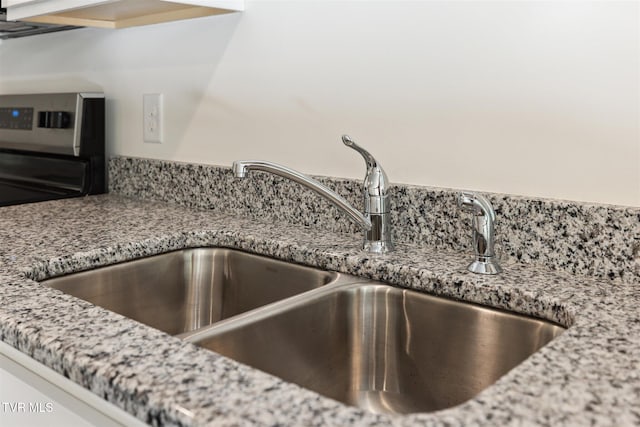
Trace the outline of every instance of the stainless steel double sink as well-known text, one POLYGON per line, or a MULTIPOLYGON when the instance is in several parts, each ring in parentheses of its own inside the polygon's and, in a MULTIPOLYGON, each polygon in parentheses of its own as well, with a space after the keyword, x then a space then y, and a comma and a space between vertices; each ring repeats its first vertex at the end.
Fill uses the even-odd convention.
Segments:
POLYGON ((463 302, 450 300, 339 273, 326 271, 224 248, 198 248, 177 251, 50 279, 44 284, 173 335, 336 400, 374 412, 393 413, 429 412, 454 406, 470 399, 564 331, 563 327, 547 321, 463 302))

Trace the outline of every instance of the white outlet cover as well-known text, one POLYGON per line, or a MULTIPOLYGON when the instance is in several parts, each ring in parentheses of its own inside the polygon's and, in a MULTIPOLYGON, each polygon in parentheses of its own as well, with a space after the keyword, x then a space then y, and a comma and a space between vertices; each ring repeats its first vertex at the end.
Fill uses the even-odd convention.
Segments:
POLYGON ((163 143, 163 98, 162 94, 143 94, 143 136, 144 142, 157 143, 163 143))

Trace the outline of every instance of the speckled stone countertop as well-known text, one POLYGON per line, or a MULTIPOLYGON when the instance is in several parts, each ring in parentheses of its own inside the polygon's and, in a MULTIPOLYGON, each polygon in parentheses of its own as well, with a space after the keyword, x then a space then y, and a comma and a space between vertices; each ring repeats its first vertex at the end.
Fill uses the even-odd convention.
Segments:
POLYGON ((144 421, 156 425, 281 425, 304 426, 396 425, 400 426, 443 425, 640 425, 640 283, 573 274, 559 270, 507 261, 504 274, 492 277, 474 275, 465 271, 469 255, 462 251, 441 249, 401 241, 393 254, 372 257, 359 251, 360 239, 347 233, 326 232, 316 227, 250 218, 238 215, 112 194, 0 208, 0 339, 144 421), (40 285, 38 281, 52 276, 181 248, 205 246, 224 246, 378 280, 435 294, 469 301, 540 317, 568 326, 568 330, 473 399, 457 407, 429 414, 377 415, 342 404, 233 361, 83 301, 40 285))

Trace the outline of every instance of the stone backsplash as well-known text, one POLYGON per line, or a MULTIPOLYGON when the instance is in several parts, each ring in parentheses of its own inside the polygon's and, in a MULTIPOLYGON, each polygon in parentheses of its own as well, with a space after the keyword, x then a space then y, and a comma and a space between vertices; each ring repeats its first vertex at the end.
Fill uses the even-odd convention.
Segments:
MULTIPOLYGON (((557 270, 627 283, 640 282, 640 208, 595 204, 487 193, 483 193, 492 203, 497 215, 496 227, 498 247, 503 263, 516 262, 541 265, 557 270)), ((358 227, 326 201, 296 183, 262 172, 252 172, 244 179, 235 178, 227 167, 115 156, 109 163, 110 192, 146 200, 156 200, 223 213, 272 220, 359 235, 358 227)), ((392 227, 395 241, 458 251, 470 251, 471 217, 457 209, 456 197, 459 191, 411 185, 392 185, 390 189, 392 200, 392 227)), ((357 207, 363 206, 361 181, 341 178, 315 177, 357 207)))

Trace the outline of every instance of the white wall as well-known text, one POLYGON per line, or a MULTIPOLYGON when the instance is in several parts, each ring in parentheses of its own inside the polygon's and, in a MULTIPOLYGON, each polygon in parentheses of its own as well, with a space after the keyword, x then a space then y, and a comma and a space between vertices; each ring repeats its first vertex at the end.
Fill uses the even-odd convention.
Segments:
POLYGON ((640 7, 637 1, 328 1, 248 1, 245 13, 115 31, 88 29, 8 41, 0 43, 0 92, 102 89, 108 97, 108 143, 113 154, 225 165, 240 157, 274 160, 308 173, 361 178, 365 169, 358 156, 341 145, 340 134, 347 133, 376 155, 394 182, 640 206, 640 7), (159 145, 142 142, 142 93, 165 93, 165 142, 159 145))

